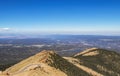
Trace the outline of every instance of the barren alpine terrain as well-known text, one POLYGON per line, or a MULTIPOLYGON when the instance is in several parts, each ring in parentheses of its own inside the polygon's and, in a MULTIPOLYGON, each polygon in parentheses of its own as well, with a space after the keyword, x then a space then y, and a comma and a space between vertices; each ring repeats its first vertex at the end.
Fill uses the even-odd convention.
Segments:
POLYGON ((67 57, 62 57, 57 54, 53 51, 47 51, 45 50, 24 60, 10 67, 4 71, 0 71, 0 76, 120 76, 120 68, 119 70, 120 64, 120 54, 115 52, 103 49, 95 48, 90 48, 74 55, 75 56, 67 57))

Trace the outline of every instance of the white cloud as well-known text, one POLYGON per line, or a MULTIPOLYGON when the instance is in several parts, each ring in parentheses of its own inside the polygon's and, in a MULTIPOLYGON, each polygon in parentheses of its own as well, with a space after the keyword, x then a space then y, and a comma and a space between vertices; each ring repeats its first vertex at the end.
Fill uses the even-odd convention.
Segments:
POLYGON ((11 29, 9 28, 0 28, 0 31, 9 31, 11 29))

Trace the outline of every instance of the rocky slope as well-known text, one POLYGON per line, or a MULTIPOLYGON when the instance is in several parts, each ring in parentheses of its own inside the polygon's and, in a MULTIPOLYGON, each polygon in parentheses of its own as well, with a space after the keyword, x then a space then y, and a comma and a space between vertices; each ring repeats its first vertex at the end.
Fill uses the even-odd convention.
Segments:
POLYGON ((120 76, 120 67, 119 69, 120 65, 120 54, 119 54, 115 52, 103 49, 93 48, 91 49, 89 49, 75 55, 74 54, 74 58, 75 58, 82 62, 80 65, 83 65, 96 71, 106 76, 120 76))
POLYGON ((50 51, 43 51, 33 56, 26 59, 11 67, 2 72, 0 72, 0 76, 120 76, 120 54, 117 53, 112 51, 104 50, 106 49, 91 48, 77 54, 72 57, 62 57, 55 53, 56 52, 50 51))

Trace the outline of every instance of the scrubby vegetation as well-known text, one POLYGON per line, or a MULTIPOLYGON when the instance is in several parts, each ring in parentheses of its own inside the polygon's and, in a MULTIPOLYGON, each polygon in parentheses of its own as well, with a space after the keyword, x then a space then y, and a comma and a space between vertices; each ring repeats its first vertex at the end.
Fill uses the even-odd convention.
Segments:
POLYGON ((53 53, 53 55, 51 52, 49 57, 51 57, 47 59, 47 61, 49 65, 58 69, 59 69, 64 72, 69 76, 91 76, 89 74, 77 67, 71 63, 68 62, 68 61, 61 57, 57 54, 53 53))
POLYGON ((117 52, 110 51, 103 49, 94 49, 96 50, 91 50, 88 52, 98 51, 99 54, 92 56, 82 56, 84 55, 75 56, 75 58, 79 59, 82 63, 80 64, 86 66, 93 69, 94 70, 95 70, 104 75, 109 76, 119 76, 120 74, 120 67, 119 69, 120 65, 120 54, 116 53, 117 52))

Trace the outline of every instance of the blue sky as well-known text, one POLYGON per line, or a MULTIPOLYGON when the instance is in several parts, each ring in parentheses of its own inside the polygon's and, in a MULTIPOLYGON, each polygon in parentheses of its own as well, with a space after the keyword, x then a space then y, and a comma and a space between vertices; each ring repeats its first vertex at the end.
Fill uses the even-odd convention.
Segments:
POLYGON ((0 32, 3 33, 22 33, 45 34, 55 34, 53 33, 60 34, 89 34, 112 35, 120 35, 120 1, 118 0, 0 0, 0 32))

